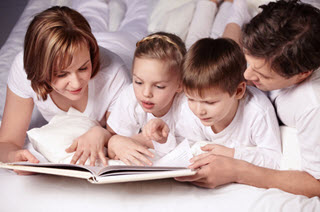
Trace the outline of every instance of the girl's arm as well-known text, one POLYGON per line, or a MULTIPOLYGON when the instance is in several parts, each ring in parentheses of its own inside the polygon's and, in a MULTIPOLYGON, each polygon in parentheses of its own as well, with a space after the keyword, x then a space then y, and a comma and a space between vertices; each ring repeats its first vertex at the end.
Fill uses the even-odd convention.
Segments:
POLYGON ((22 98, 14 94, 7 86, 7 90, 6 101, 2 121, 0 129, 0 161, 7 162, 22 161, 39 162, 28 150, 23 150, 24 143, 26 135, 31 118, 32 113, 34 105, 32 98, 22 98))

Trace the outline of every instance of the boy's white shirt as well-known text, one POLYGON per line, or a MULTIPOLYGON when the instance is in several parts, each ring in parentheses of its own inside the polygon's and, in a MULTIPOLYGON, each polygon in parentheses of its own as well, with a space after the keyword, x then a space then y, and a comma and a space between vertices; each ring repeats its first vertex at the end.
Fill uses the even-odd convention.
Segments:
POLYGON ((291 87, 270 92, 269 96, 277 111, 277 114, 282 123, 286 125, 297 129, 297 135, 300 148, 301 158, 301 169, 309 173, 317 179, 320 179, 320 67, 309 78, 297 85, 291 87))
MULTIPOLYGON (((108 119, 107 123, 112 130, 119 135, 130 137, 131 136, 138 134, 145 124, 152 119, 159 118, 166 122, 168 125, 171 133, 174 135, 175 125, 182 106, 181 102, 186 97, 182 94, 177 94, 175 97, 171 107, 169 111, 162 117, 156 117, 151 113, 146 113, 138 102, 134 93, 133 84, 129 84, 121 93, 117 101, 114 109, 110 115, 108 119)), ((167 147, 171 150, 176 145, 169 144, 168 142, 167 147)), ((169 149, 166 151, 169 152, 169 149)))
MULTIPOLYGON (((129 84, 129 73, 121 58, 115 54, 101 47, 100 48, 100 70, 95 77, 90 80, 88 86, 88 102, 84 114, 90 118, 99 121, 103 120, 106 111, 111 112, 114 108, 115 102, 123 87, 129 84)), ((27 79, 26 73, 23 67, 23 52, 20 52, 16 57, 11 68, 8 79, 8 86, 12 92, 23 98, 32 98, 39 111, 46 120, 49 121, 56 115, 66 113, 57 107, 48 94, 47 100, 43 101, 38 99, 36 94, 31 86, 31 81, 27 79)))
POLYGON ((210 126, 204 126, 199 119, 192 112, 189 108, 186 100, 183 104, 182 112, 176 127, 176 134, 179 136, 185 136, 190 142, 195 141, 191 145, 199 141, 206 141, 213 144, 218 144, 235 149, 234 158, 244 160, 259 166, 270 168, 280 168, 281 152, 281 144, 279 127, 274 109, 271 103, 265 94, 255 88, 248 86, 246 94, 242 100, 241 98, 237 112, 232 122, 222 131, 218 133, 213 132, 210 126))

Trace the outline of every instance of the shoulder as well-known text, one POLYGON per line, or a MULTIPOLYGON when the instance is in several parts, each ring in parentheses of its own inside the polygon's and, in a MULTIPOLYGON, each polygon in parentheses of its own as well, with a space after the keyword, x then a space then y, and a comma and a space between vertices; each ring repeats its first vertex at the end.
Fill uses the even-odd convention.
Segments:
POLYGON ((247 90, 246 95, 244 98, 245 103, 246 107, 250 108, 250 110, 253 109, 258 112, 262 112, 271 109, 273 109, 273 106, 271 102, 267 96, 267 94, 254 87, 250 86, 247 86, 247 90))

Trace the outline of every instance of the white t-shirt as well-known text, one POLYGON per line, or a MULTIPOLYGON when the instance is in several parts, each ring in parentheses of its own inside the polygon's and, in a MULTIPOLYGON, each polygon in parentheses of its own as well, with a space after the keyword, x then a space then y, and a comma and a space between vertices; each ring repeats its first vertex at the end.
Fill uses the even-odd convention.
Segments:
POLYGON ((244 160, 259 166, 271 168, 280 168, 281 150, 281 144, 279 127, 274 109, 271 103, 265 94, 253 87, 247 86, 246 94, 243 99, 241 99, 235 116, 231 123, 222 131, 218 133, 213 132, 210 126, 204 126, 199 119, 192 112, 185 101, 182 110, 183 112, 177 124, 176 133, 180 136, 186 137, 190 142, 207 141, 235 149, 234 158, 244 160))
POLYGON ((298 142, 300 146, 301 162, 301 169, 309 173, 317 179, 320 179, 320 69, 318 69, 307 79, 301 83, 287 88, 270 92, 269 96, 275 106, 279 118, 284 125, 295 128, 297 129, 298 142))
MULTIPOLYGON (((114 105, 123 87, 129 84, 129 73, 126 67, 120 57, 113 53, 101 47, 100 48, 100 71, 89 81, 88 88, 88 100, 86 108, 83 113, 92 119, 99 121, 103 120, 104 116, 107 111, 110 112, 114 109, 114 105)), ((27 76, 23 66, 23 52, 20 52, 16 57, 11 68, 8 79, 8 86, 12 92, 23 98, 32 98, 39 111, 47 121, 50 121, 53 116, 59 114, 66 113, 57 107, 50 97, 50 94, 45 101, 38 99, 36 94, 31 86, 31 81, 27 79, 27 76)))
MULTIPOLYGON (((107 124, 111 127, 114 132, 120 135, 129 137, 139 133, 142 127, 150 120, 156 118, 152 113, 146 113, 138 102, 134 93, 133 85, 131 83, 120 95, 116 103, 115 108, 110 115, 108 119, 107 124)), ((164 116, 160 118, 166 122, 170 128, 170 132, 174 133, 175 124, 180 110, 181 102, 185 98, 183 94, 176 95, 176 96, 170 109, 164 116)))

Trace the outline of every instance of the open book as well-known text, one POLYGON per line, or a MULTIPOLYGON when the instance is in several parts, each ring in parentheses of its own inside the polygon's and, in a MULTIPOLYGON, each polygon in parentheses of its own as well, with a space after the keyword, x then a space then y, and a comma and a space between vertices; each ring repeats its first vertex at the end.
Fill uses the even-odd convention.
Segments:
POLYGON ((166 155, 153 163, 153 166, 134 166, 114 165, 110 165, 106 167, 96 167, 84 165, 61 164, 45 163, 34 164, 27 162, 5 163, 0 163, 0 168, 12 169, 17 170, 48 174, 72 177, 86 179, 90 182, 96 184, 115 183, 135 181, 151 180, 176 177, 194 175, 196 171, 186 168, 189 164, 189 160, 192 156, 188 142, 183 140, 176 148, 166 155), (164 164, 170 164, 165 166, 164 164))

